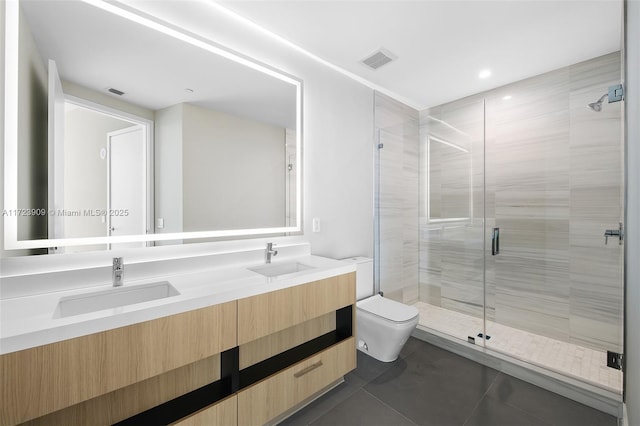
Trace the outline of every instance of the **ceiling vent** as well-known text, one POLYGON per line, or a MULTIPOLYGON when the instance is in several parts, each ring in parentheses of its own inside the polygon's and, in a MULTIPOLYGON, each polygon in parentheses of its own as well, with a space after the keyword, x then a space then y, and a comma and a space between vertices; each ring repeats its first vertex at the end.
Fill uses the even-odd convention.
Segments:
POLYGON ((108 92, 115 94, 119 96, 125 95, 123 94, 125 93, 121 91, 114 88, 107 88, 108 92))
POLYGON ((394 54, 383 48, 381 48, 361 61, 362 63, 370 68, 375 70, 392 61, 397 58, 394 54))

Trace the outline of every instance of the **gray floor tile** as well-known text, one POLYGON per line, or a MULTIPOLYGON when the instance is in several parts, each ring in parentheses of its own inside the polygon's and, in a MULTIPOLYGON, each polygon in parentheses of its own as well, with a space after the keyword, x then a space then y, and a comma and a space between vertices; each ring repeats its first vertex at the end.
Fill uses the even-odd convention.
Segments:
POLYGON ((346 377, 345 379, 355 385, 359 384, 361 386, 373 380, 392 367, 397 361, 386 363, 378 360, 357 350, 357 369, 353 371, 350 377, 346 377))
POLYGON ((561 426, 616 426, 618 421, 615 417, 551 392, 508 375, 501 373, 487 394, 504 404, 519 408, 540 418, 550 423, 561 426))
POLYGON ((358 351, 358 368, 345 376, 345 382, 282 423, 284 425, 380 425, 491 426, 617 426, 617 418, 596 410, 474 362, 412 337, 403 349, 398 360, 391 363, 383 363, 358 351))
POLYGON ((345 401, 361 388, 361 386, 355 386, 345 381, 324 395, 280 423, 280 425, 297 426, 310 425, 311 423, 330 411, 339 404, 345 401))
POLYGON ((360 389, 349 398, 335 407, 335 408, 312 423, 313 426, 331 425, 332 426, 353 426, 357 425, 378 426, 415 426, 415 424, 391 408, 383 404, 373 396, 361 389, 360 389))
POLYGON ((410 337, 405 344, 402 349, 399 356, 405 358, 413 353, 418 350, 424 349, 428 346, 430 346, 430 344, 414 337, 410 337))
POLYGON ((501 403, 500 401, 490 397, 485 397, 480 402, 463 426, 553 426, 545 421, 515 407, 501 403))
POLYGON ((439 425, 462 425, 470 415, 497 375, 497 371, 438 348, 428 345, 396 363, 393 367, 379 376, 364 387, 365 390, 418 424, 439 425))

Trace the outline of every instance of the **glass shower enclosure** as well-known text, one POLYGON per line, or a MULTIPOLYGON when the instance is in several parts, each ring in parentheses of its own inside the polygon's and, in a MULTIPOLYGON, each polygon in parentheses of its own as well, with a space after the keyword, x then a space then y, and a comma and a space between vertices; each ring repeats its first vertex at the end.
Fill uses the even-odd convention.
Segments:
POLYGON ((621 235, 624 204, 622 102, 603 104, 598 113, 588 106, 621 81, 621 52, 613 53, 420 112, 404 109, 378 94, 376 102, 376 125, 378 129, 377 242, 377 280, 384 295, 416 306, 420 311, 420 328, 466 344, 479 345, 484 351, 501 355, 597 389, 621 399, 623 373, 614 366, 623 349, 623 241, 621 235), (409 220, 414 205, 418 208, 416 225, 409 220))

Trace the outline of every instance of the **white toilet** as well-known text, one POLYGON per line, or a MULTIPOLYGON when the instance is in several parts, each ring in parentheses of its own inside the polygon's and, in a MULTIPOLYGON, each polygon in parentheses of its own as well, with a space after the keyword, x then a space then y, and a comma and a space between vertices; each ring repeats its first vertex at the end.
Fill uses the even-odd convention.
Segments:
POLYGON ((373 296, 373 260, 369 258, 358 257, 349 260, 356 264, 357 312, 356 332, 357 346, 359 350, 383 362, 390 362, 396 360, 400 351, 416 326, 419 319, 419 309, 383 297, 377 294, 373 296))

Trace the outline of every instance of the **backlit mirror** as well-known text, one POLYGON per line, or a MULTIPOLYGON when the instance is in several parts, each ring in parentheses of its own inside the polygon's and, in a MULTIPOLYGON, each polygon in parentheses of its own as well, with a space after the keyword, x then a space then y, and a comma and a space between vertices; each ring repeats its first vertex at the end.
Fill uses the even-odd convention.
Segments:
POLYGON ((6 3, 6 52, 5 183, 4 218, 6 248, 42 248, 52 252, 84 251, 120 247, 141 247, 165 242, 198 241, 204 238, 232 238, 300 232, 301 226, 301 81, 168 26, 103 2, 25 0, 6 3))

